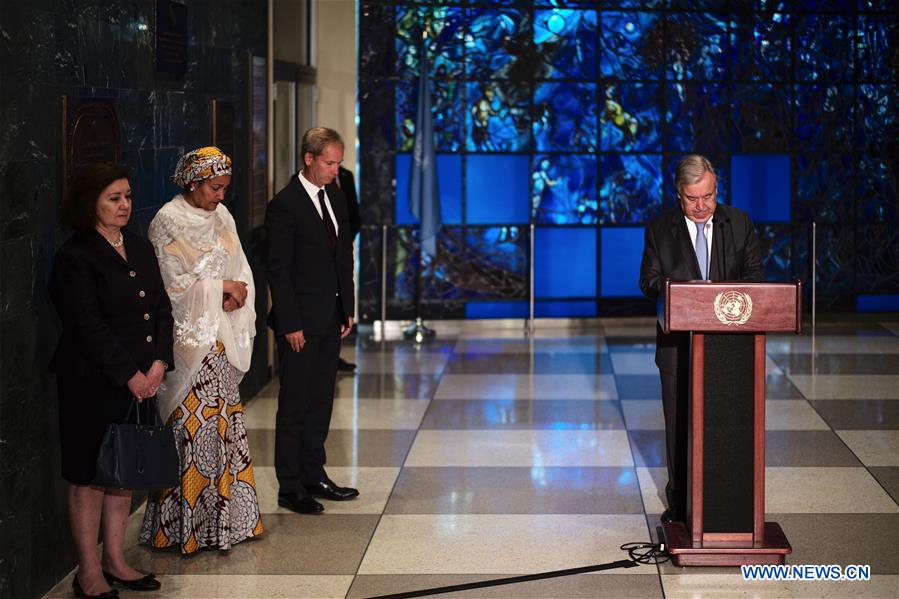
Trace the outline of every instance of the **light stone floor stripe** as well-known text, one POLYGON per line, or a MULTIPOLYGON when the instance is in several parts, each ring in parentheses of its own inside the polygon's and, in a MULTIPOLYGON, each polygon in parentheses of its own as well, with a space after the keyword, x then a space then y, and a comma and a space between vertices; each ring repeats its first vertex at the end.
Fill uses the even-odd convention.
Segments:
POLYGON ((485 375, 481 374, 447 374, 442 376, 434 399, 537 399, 599 400, 618 399, 617 389, 613 375, 576 374, 568 375, 538 374, 540 375, 515 374, 485 375))
MULTIPOLYGON (((647 534, 645 516, 639 515, 458 515, 384 515, 381 520, 360 567, 359 574, 430 574, 451 573, 513 575, 592 565, 621 559, 620 545, 631 540, 645 538, 647 534)), ((645 566, 614 572, 619 573, 656 575, 656 567, 645 566)))
POLYGON ((882 466, 899 467, 899 430, 838 430, 837 433, 865 466, 874 467, 882 466))
POLYGON ((891 375, 859 375, 851 374, 829 375, 819 374, 815 375, 793 374, 787 374, 788 377, 803 395, 806 399, 837 399, 841 400, 864 399, 899 399, 899 374, 891 375))
POLYGON ((899 507, 883 489, 865 468, 857 467, 766 467, 766 513, 899 513, 899 507))

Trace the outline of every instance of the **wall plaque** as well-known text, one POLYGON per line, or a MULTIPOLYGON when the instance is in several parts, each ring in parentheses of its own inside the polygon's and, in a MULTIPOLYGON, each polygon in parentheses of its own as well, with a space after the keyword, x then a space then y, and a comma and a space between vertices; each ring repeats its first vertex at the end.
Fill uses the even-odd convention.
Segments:
POLYGON ((187 70, 188 43, 187 6, 183 3, 172 0, 155 0, 156 72, 172 74, 178 76, 183 75, 187 70))
POLYGON ((60 138, 61 192, 65 193, 70 178, 75 171, 84 165, 95 162, 109 162, 120 163, 122 151, 119 119, 113 101, 109 99, 85 98, 76 100, 70 110, 67 96, 60 97, 60 115, 61 119, 60 138))

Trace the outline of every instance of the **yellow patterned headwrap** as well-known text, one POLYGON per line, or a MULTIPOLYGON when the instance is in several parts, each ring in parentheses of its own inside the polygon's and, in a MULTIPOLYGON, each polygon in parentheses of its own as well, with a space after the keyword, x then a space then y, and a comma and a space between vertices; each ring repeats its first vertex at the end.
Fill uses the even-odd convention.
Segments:
POLYGON ((176 166, 172 180, 179 188, 186 188, 190 183, 203 180, 222 175, 232 175, 232 160, 215 146, 207 146, 190 151, 180 158, 176 166))

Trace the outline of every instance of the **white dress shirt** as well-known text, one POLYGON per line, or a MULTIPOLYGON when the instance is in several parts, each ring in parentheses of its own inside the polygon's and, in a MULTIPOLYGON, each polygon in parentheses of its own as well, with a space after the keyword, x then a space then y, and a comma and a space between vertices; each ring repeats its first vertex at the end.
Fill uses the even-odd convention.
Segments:
MULTIPOLYGON (((318 194, 320 190, 324 190, 324 187, 318 187, 306 179, 301 170, 297 177, 305 189, 320 217, 322 216, 322 208, 319 201, 318 194)), ((327 211, 334 226, 335 234, 339 236, 339 232, 338 225, 326 190, 324 195, 327 211)))
MULTIPOLYGON (((704 231, 707 243, 707 247, 709 259, 709 267, 710 267, 713 230, 713 224, 714 216, 705 222, 704 231)), ((685 216, 688 230, 691 237, 691 247, 693 247, 695 251, 698 224, 691 220, 685 216)))

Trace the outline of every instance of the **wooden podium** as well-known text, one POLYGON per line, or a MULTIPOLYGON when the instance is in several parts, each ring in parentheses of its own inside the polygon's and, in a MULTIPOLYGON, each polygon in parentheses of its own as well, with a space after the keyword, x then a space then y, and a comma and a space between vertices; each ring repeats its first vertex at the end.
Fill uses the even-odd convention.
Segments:
POLYGON ((673 563, 677 566, 735 566, 747 564, 782 564, 792 549, 780 526, 774 522, 765 522, 765 440, 766 332, 801 332, 801 283, 696 282, 675 282, 666 280, 659 302, 659 321, 664 332, 692 332, 690 379, 687 521, 664 523, 663 531, 673 563))

